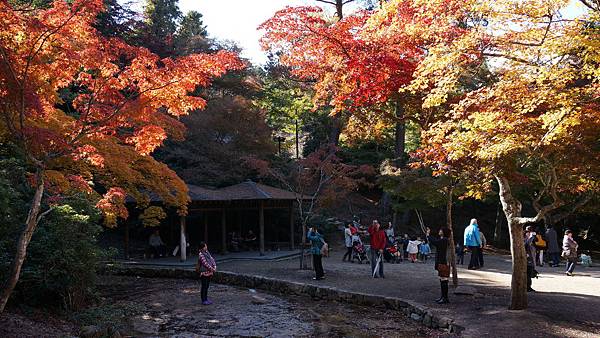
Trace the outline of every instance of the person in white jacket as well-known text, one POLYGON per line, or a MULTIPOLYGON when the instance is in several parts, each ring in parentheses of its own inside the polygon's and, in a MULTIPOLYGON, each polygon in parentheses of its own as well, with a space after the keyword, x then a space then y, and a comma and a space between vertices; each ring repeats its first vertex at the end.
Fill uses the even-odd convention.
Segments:
POLYGON ((422 242, 422 241, 415 239, 413 239, 408 242, 408 247, 407 252, 408 250, 409 257, 412 263, 414 263, 417 259, 417 254, 419 250, 418 247, 422 242))

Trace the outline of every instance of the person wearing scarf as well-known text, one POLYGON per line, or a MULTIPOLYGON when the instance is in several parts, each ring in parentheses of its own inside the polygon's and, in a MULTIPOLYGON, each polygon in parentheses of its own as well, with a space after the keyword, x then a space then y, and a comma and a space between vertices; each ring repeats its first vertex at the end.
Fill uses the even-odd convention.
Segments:
POLYGON ((216 270, 216 264, 214 259, 209 252, 207 246, 205 242, 200 242, 197 269, 200 275, 201 285, 201 299, 203 305, 211 305, 212 303, 208 298, 208 291, 211 279, 213 275, 216 270))

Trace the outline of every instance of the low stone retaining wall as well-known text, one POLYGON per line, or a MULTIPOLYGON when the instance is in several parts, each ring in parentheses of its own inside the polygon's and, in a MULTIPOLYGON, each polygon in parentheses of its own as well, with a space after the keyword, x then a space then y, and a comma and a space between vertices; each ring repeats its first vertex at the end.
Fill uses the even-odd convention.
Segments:
MULTIPOLYGON (((334 287, 313 285, 290 281, 286 281, 268 277, 235 273, 236 272, 219 271, 214 276, 212 280, 216 283, 269 291, 285 295, 309 296, 316 300, 325 300, 338 301, 356 305, 369 306, 378 305, 401 312, 409 318, 430 328, 438 329, 459 334, 465 329, 449 318, 438 316, 428 309, 418 304, 397 298, 340 290, 334 287)), ((198 279, 197 273, 191 269, 171 268, 157 268, 134 266, 115 266, 105 266, 100 272, 104 274, 125 275, 146 277, 175 278, 181 278, 198 279)))

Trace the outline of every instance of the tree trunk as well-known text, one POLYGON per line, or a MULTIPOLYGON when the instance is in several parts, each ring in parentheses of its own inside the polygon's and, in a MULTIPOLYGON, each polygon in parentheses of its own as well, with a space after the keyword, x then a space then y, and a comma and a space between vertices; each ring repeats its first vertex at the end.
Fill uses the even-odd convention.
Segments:
POLYGON ((500 216, 501 212, 501 205, 499 202, 496 215, 495 229, 494 232, 494 242, 498 245, 501 239, 502 224, 502 220, 500 216))
POLYGON ((343 0, 336 0, 336 13, 339 20, 341 20, 343 17, 343 0))
POLYGON ((527 308, 527 279, 526 274, 527 264, 522 225, 518 218, 521 216, 521 203, 513 197, 507 178, 501 177, 496 177, 499 185, 499 195, 508 223, 509 229, 512 264, 511 299, 509 309, 514 310, 521 310, 527 308))
POLYGON ((302 231, 300 249, 300 270, 305 269, 308 267, 307 266, 305 258, 305 248, 306 238, 307 232, 306 223, 303 218, 302 223, 302 231))
POLYGON ((447 193, 447 203, 446 207, 447 227, 453 232, 449 239, 450 260, 450 264, 452 271, 452 281, 454 287, 458 286, 458 274, 456 264, 456 258, 455 245, 453 231, 452 213, 453 197, 453 187, 449 185, 447 193))
POLYGON ((340 115, 336 115, 331 117, 332 121, 332 128, 330 132, 329 139, 330 144, 337 146, 339 145, 339 140, 341 132, 342 126, 341 116, 340 115))
POLYGON ((17 242, 17 248, 13 262, 11 264, 8 280, 4 284, 0 296, 0 315, 4 310, 6 305, 19 279, 21 269, 27 253, 27 248, 33 234, 39 222, 39 217, 41 209, 41 203, 44 190, 43 171, 39 169, 35 175, 37 186, 28 214, 24 228, 17 242))
POLYGON ((406 128, 404 118, 404 107, 400 99, 397 99, 395 105, 395 115, 396 119, 395 130, 395 142, 394 153, 395 157, 401 160, 400 164, 403 165, 404 161, 406 138, 406 128))

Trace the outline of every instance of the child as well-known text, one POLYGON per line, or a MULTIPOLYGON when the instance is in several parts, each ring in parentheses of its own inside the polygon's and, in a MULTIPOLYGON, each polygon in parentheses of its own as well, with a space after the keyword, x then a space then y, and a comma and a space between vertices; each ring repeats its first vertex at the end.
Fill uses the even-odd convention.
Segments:
POLYGON ((460 244, 462 243, 457 243, 456 245, 455 254, 456 252, 457 262, 458 264, 463 265, 464 263, 464 247, 460 244))
POLYGON ((418 247, 421 243, 422 242, 418 240, 413 237, 413 239, 408 242, 407 250, 408 252, 409 258, 413 264, 417 259, 417 254, 419 251, 418 247))
POLYGON ((422 243, 419 248, 419 254, 420 252, 422 262, 425 263, 427 262, 428 256, 431 252, 431 250, 428 242, 426 241, 422 243))

